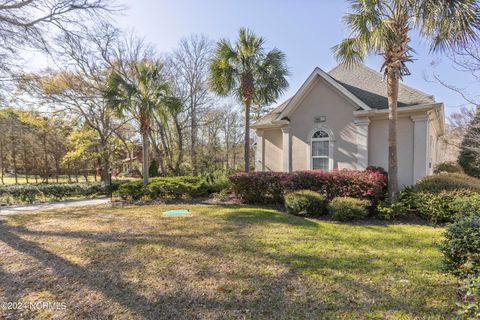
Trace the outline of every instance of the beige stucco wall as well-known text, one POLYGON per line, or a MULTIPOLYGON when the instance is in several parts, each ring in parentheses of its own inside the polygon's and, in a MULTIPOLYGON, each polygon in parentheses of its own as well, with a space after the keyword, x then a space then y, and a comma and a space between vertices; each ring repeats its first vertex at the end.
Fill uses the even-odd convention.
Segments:
POLYGON ((349 101, 322 79, 317 78, 316 82, 311 89, 293 112, 290 118, 290 123, 292 139, 292 170, 310 170, 310 144, 309 140, 313 131, 320 126, 326 126, 334 133, 333 167, 341 169, 355 169, 357 147, 356 146, 356 135, 353 112, 356 108, 349 101), (315 124, 315 118, 319 116, 326 116, 326 122, 315 124))
MULTIPOLYGON (((398 144, 398 170, 399 186, 407 186, 413 184, 413 167, 414 133, 414 122, 408 117, 398 117, 398 134, 397 138, 398 144)), ((388 170, 388 119, 371 119, 369 130, 369 148, 368 152, 369 156, 369 165, 374 166, 378 166, 388 170)))
MULTIPOLYGON (((357 144, 357 132, 362 135, 356 125, 354 111, 359 109, 323 79, 317 78, 309 91, 305 93, 289 116, 290 122, 291 149, 292 153, 290 166, 292 171, 311 170, 311 159, 310 142, 311 134, 319 127, 328 127, 334 136, 333 163, 333 169, 358 169, 359 165, 357 158, 360 149, 357 144), (315 117, 325 116, 327 121, 320 123, 315 123, 315 117)), ((427 111, 424 110, 398 114, 398 174, 400 187, 412 185, 418 179, 433 172, 434 167, 440 156, 437 152, 438 146, 438 135, 427 111), (431 168, 428 161, 432 162, 431 168)), ((368 151, 360 155, 360 159, 366 159, 368 153, 368 165, 382 167, 388 170, 388 122, 386 113, 374 113, 367 116, 363 115, 357 119, 368 125, 368 151)), ((283 171, 289 167, 284 164, 283 139, 282 128, 276 128, 262 129, 264 154, 264 165, 265 171, 283 171)), ((367 147, 363 144, 363 151, 367 147)))
POLYGON ((282 133, 281 129, 277 128, 275 129, 263 130, 263 136, 265 140, 264 148, 265 156, 265 171, 273 171, 278 172, 283 170, 282 165, 282 133))

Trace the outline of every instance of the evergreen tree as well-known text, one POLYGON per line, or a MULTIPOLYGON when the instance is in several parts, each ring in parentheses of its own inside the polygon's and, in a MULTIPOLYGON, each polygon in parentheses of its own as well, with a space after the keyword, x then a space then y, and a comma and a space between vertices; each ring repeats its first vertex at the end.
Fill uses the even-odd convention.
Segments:
POLYGON ((149 173, 149 177, 158 177, 159 175, 158 166, 159 168, 157 161, 154 159, 153 159, 150 164, 148 171, 149 173))
POLYGON ((461 145, 461 149, 458 160, 459 165, 461 166, 466 174, 479 178, 480 178, 480 108, 477 108, 477 112, 474 119, 470 123, 461 145))

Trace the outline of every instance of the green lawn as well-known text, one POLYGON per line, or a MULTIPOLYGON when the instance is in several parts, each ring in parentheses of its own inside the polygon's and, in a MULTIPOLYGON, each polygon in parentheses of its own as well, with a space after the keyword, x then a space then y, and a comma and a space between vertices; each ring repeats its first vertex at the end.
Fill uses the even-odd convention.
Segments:
POLYGON ((187 217, 164 217, 159 212, 179 206, 152 206, 116 208, 92 207, 11 216, 0 222, 0 301, 53 301, 66 303, 66 310, 48 310, 0 311, 0 318, 119 319, 426 319, 451 319, 456 299, 456 280, 440 271, 441 255, 437 249, 443 229, 417 225, 342 224, 325 221, 313 221, 285 215, 274 210, 241 206, 196 206, 188 206, 194 213, 187 217))

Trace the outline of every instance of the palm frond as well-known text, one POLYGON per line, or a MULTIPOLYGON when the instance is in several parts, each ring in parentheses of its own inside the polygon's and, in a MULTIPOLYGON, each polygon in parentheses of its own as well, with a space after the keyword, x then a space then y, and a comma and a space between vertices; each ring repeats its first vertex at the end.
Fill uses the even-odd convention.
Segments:
POLYGON ((480 29, 480 4, 474 0, 425 0, 416 4, 415 8, 416 24, 420 29, 422 35, 430 42, 432 51, 441 51, 450 49, 454 49, 465 46, 467 43, 478 40, 478 32, 480 29))

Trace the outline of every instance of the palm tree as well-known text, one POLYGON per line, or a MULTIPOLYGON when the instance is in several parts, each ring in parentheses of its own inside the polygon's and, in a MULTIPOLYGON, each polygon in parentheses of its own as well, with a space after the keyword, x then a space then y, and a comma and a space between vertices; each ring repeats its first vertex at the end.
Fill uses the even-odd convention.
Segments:
POLYGON ((239 32, 239 38, 234 46, 226 39, 221 39, 217 44, 216 50, 210 68, 210 88, 217 94, 224 97, 231 95, 237 99, 245 107, 245 141, 244 148, 245 172, 249 172, 250 166, 250 109, 252 104, 263 106, 274 102, 288 87, 288 82, 286 78, 288 71, 286 66, 284 53, 275 48, 268 52, 264 48, 265 40, 245 28, 241 28, 239 32))
POLYGON ((127 75, 118 72, 114 70, 110 73, 104 95, 107 106, 116 111, 119 116, 123 117, 128 114, 138 121, 142 140, 143 163, 142 170, 144 185, 147 185, 149 180, 148 174, 149 162, 148 156, 149 140, 149 135, 153 119, 157 116, 160 121, 164 121, 172 110, 178 109, 180 104, 178 99, 172 96, 169 84, 162 75, 162 71, 163 65, 155 61, 141 61, 133 64, 127 75))
POLYGON ((388 139, 389 147, 388 154, 389 196, 391 201, 395 200, 398 192, 397 161, 397 111, 399 82, 403 76, 411 74, 405 64, 412 61, 413 50, 410 46, 410 32, 417 31, 422 38, 428 42, 432 52, 460 48, 468 42, 478 39, 476 33, 479 28, 479 16, 480 8, 477 1, 471 0, 350 0, 351 12, 344 16, 344 21, 351 31, 351 36, 333 48, 335 55, 340 62, 350 66, 363 61, 368 54, 379 54, 383 56, 384 61, 381 68, 387 79, 389 132, 388 139))

